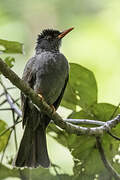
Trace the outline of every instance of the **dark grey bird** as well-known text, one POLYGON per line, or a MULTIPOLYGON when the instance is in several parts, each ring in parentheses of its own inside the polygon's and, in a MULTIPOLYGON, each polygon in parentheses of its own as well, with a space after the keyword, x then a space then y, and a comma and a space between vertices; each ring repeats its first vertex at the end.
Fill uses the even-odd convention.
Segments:
MULTIPOLYGON (((74 28, 70 28, 62 32, 55 30, 47 29, 42 31, 42 33, 38 36, 35 56, 30 59, 27 63, 24 70, 22 79, 38 94, 40 94, 48 104, 54 106, 56 111, 62 99, 68 80, 69 74, 69 67, 68 62, 64 55, 59 51, 62 38, 74 28)), ((39 166, 46 168, 50 166, 50 162, 47 150, 46 139, 46 128, 50 122, 50 118, 39 109, 32 103, 28 97, 27 97, 21 92, 22 111, 23 117, 23 122, 24 132, 16 158, 14 160, 14 166, 19 167, 30 167, 35 168, 39 166)))

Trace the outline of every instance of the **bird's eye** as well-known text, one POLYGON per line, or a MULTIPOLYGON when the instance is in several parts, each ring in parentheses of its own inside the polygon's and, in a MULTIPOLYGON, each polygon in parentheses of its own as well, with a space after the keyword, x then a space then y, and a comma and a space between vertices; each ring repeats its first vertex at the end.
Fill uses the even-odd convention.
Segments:
POLYGON ((56 33, 53 35, 56 37, 58 37, 58 34, 56 33))
POLYGON ((46 39, 49 40, 51 39, 51 36, 46 36, 46 39))

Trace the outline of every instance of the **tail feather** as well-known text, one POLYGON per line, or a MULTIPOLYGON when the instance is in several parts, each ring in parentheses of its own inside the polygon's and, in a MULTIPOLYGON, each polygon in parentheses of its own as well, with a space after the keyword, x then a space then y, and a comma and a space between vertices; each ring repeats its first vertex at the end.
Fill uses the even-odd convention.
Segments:
POLYGON ((35 167, 41 166, 45 168, 48 168, 50 165, 50 161, 48 155, 46 141, 46 137, 45 128, 41 125, 39 125, 33 132, 31 129, 27 124, 25 130, 25 131, 22 139, 20 145, 19 150, 14 161, 14 166, 19 167, 32 167, 37 168, 35 167))

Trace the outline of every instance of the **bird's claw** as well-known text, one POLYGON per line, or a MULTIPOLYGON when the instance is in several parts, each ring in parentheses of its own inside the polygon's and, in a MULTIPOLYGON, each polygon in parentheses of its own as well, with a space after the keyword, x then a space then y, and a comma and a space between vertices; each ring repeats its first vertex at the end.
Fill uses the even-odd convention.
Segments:
POLYGON ((51 104, 50 106, 52 110, 52 115, 56 110, 55 108, 54 105, 51 104))
MULTIPOLYGON (((52 110, 52 112, 53 114, 56 110, 54 106, 54 105, 51 104, 50 106, 52 110)), ((44 100, 43 96, 40 94, 37 95, 39 96, 41 100, 44 100)))
POLYGON ((40 94, 37 95, 40 97, 41 101, 42 100, 44 99, 42 95, 40 94))

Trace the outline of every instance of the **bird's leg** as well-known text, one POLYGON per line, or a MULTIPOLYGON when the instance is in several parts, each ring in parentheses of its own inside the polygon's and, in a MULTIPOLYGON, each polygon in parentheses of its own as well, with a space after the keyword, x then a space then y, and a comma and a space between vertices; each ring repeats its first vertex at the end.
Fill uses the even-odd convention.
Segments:
POLYGON ((54 105, 51 104, 50 106, 52 110, 52 112, 53 114, 56 110, 54 106, 54 105))
MULTIPOLYGON (((55 107, 51 104, 50 106, 52 110, 52 114, 53 113, 56 111, 55 107)), ((38 95, 42 101, 43 99, 44 101, 44 96, 43 98, 42 94, 39 93, 38 95)))
POLYGON ((44 99, 42 95, 43 94, 38 94, 38 95, 42 101, 44 99))

